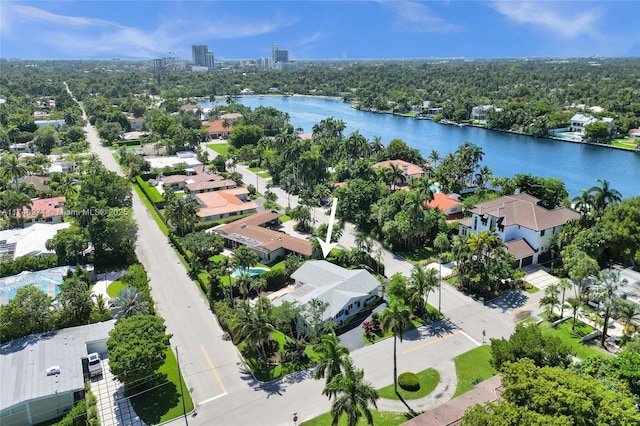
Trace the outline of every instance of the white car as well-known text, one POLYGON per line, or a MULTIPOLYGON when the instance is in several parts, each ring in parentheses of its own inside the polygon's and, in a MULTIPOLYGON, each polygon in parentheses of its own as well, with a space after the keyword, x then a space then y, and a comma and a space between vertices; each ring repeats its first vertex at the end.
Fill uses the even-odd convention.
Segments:
POLYGON ((88 366, 90 377, 102 375, 102 367, 100 355, 96 352, 88 354, 88 366))

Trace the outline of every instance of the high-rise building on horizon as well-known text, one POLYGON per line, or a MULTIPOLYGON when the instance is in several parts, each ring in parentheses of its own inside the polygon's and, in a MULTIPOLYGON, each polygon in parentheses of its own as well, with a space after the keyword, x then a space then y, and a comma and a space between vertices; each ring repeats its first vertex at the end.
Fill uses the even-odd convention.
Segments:
POLYGON ((209 50, 207 45, 192 45, 192 56, 194 64, 197 66, 207 67, 210 71, 214 69, 214 56, 213 52, 209 50))
POLYGON ((272 44, 272 55, 271 68, 278 69, 282 69, 282 66, 276 64, 289 63, 289 50, 280 50, 278 44, 272 44))

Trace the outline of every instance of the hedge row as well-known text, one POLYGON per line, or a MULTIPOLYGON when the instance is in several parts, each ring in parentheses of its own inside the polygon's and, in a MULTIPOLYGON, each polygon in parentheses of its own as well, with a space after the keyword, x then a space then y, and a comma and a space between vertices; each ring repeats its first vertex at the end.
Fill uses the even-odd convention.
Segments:
POLYGON ((155 205, 164 203, 165 200, 156 188, 152 187, 139 176, 136 176, 136 182, 150 202, 155 205))

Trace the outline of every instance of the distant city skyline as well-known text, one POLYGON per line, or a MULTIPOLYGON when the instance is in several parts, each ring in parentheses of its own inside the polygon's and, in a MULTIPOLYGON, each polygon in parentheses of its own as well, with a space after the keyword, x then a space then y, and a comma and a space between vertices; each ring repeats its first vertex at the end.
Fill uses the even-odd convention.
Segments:
POLYGON ((207 45, 217 60, 271 58, 273 44, 286 47, 291 61, 309 59, 401 59, 443 57, 491 58, 514 57, 640 56, 639 1, 457 1, 269 1, 61 1, 4 1, 0 2, 0 57, 32 59, 149 59, 172 56, 187 60, 192 59, 192 45, 207 45))

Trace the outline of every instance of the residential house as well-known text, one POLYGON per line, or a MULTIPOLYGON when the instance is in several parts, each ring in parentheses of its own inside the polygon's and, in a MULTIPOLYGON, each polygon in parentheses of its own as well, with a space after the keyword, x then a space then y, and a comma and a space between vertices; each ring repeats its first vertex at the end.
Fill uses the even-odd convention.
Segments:
POLYGON ((64 211, 63 206, 66 199, 63 195, 59 197, 57 197, 38 199, 33 199, 30 205, 15 213, 16 217, 23 219, 25 225, 27 225, 38 222, 43 222, 58 223, 62 222, 64 211))
POLYGON ((197 158, 197 154, 192 151, 177 151, 176 155, 166 156, 145 156, 144 159, 149 162, 151 169, 156 169, 160 170, 166 167, 173 168, 183 165, 187 168, 192 168, 203 165, 197 158))
POLYGON ((230 190, 224 190, 199 193, 195 194, 196 198, 201 206, 197 214, 200 220, 205 221, 212 221, 224 218, 251 213, 256 213, 258 206, 255 202, 248 202, 239 191, 232 189, 230 190))
POLYGON ((367 271, 363 269, 346 269, 323 260, 306 262, 292 274, 291 278, 295 281, 295 290, 273 301, 274 305, 278 306, 286 301, 306 306, 313 298, 329 304, 323 315, 323 320, 328 321, 332 320, 339 324, 359 313, 362 309, 374 302, 379 296, 379 281, 367 271))
MULTIPOLYGON (((24 271, 16 275, 0 278, 0 305, 4 305, 14 298, 18 289, 28 285, 34 285, 44 292, 53 299, 60 291, 60 286, 69 272, 76 268, 72 266, 60 266, 56 267, 37 271, 24 271)), ((90 272, 95 280, 95 274, 93 265, 83 265, 84 269, 90 272)))
POLYGON ((421 178, 427 175, 431 168, 430 164, 425 164, 424 167, 419 166, 412 163, 402 160, 386 160, 374 164, 372 167, 375 168, 391 168, 393 164, 403 171, 404 179, 397 178, 396 185, 400 185, 408 183, 410 179, 417 178, 421 178))
POLYGON ((483 123, 486 123, 488 117, 489 111, 502 111, 502 108, 497 108, 493 105, 483 105, 477 106, 472 108, 470 119, 483 123))
POLYGON ((51 254, 56 252, 46 249, 46 242, 57 234, 58 231, 70 227, 72 223, 66 222, 61 223, 37 223, 25 228, 21 228, 9 229, 0 231, 0 262, 10 262, 21 256, 36 256, 46 254, 51 254))
POLYGON ((425 203, 428 209, 438 209, 443 212, 446 216, 446 220, 457 220, 463 218, 463 205, 458 199, 448 195, 436 191, 433 195, 433 199, 425 203))
POLYGON ((174 191, 185 190, 185 192, 196 194, 197 193, 207 192, 219 190, 235 188, 238 184, 234 181, 226 178, 213 172, 206 166, 197 166, 197 167, 185 169, 185 173, 160 177, 159 180, 165 187, 171 187, 174 191))
POLYGON ((137 130, 142 130, 145 122, 145 118, 141 117, 128 117, 128 120, 130 124, 132 129, 137 130))
POLYGON ((234 222, 217 227, 212 230, 222 236, 227 248, 234 249, 242 245, 249 247, 258 254, 261 262, 268 263, 286 257, 291 254, 296 254, 308 259, 312 254, 311 242, 271 229, 279 224, 280 213, 274 210, 265 210, 234 222))
POLYGON ((605 123, 610 126, 613 124, 613 119, 609 117, 604 117, 599 120, 591 116, 587 116, 582 114, 575 114, 570 121, 569 131, 580 134, 580 135, 584 135, 586 126, 593 123, 600 121, 605 123))
POLYGON ((435 103, 436 102, 428 101, 424 101, 422 104, 420 113, 421 112, 424 116, 431 117, 439 114, 443 112, 443 108, 441 107, 437 107, 435 103))
POLYGON ((552 236, 560 231, 567 221, 580 218, 580 214, 568 208, 558 208, 549 210, 539 205, 540 200, 526 193, 522 193, 517 195, 505 196, 480 203, 471 210, 472 217, 460 222, 460 235, 476 234, 481 231, 495 230, 497 234, 505 243, 509 252, 514 255, 518 267, 550 261, 549 242, 552 236))
POLYGON ((628 135, 633 138, 640 139, 640 129, 634 128, 636 129, 630 129, 628 135))
POLYGON ((0 377, 2 377, 0 418, 5 425, 32 425, 52 420, 70 411, 74 405, 85 398, 85 381, 88 377, 88 369, 85 365, 88 353, 96 352, 107 354, 106 342, 116 320, 110 320, 93 324, 67 328, 51 332, 31 335, 0 346, 0 377))
POLYGON ((207 133, 210 139, 227 139, 230 132, 233 128, 232 120, 217 119, 219 120, 203 122, 203 126, 207 129, 207 133), (225 122, 228 125, 225 128, 225 122))
POLYGON ((29 175, 23 178, 20 182, 22 185, 22 183, 33 186, 36 191, 46 191, 50 189, 50 177, 46 176, 29 175))

